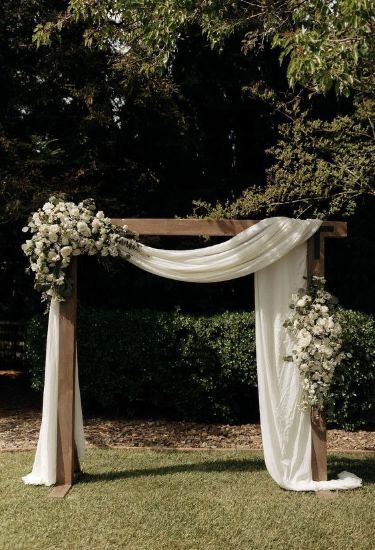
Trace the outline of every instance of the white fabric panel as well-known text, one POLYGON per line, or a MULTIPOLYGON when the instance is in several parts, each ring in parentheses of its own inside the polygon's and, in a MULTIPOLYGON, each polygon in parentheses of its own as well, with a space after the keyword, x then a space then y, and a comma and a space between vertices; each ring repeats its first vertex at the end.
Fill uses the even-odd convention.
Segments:
MULTIPOLYGON (((263 220, 226 241, 220 244, 209 247, 184 251, 168 250, 161 250, 142 245, 138 250, 131 252, 129 262, 151 273, 172 279, 190 282, 204 283, 225 281, 248 275, 262 269, 281 258, 296 246, 304 242, 315 233, 321 224, 321 220, 299 220, 282 217, 276 217, 263 220)), ((128 251, 124 248, 122 252, 124 256, 128 255, 128 251)))
MULTIPOLYGON (((43 399, 42 422, 32 472, 22 478, 25 484, 50 486, 56 483, 57 424, 58 357, 59 343, 59 317, 60 305, 58 301, 53 300, 50 305, 47 339, 45 369, 45 377, 43 399)), ((75 441, 79 458, 83 459, 85 445, 81 401, 78 377, 78 366, 77 364, 75 382, 75 441)))
POLYGON ((311 426, 309 411, 299 411, 298 406, 300 394, 299 371, 293 364, 285 362, 282 358, 291 355, 293 343, 282 325, 290 311, 289 306, 291 294, 306 285, 307 265, 307 244, 305 243, 295 248, 281 259, 255 274, 256 343, 259 402, 264 456, 268 472, 277 483, 285 489, 300 491, 316 491, 326 489, 345 489, 359 487, 362 481, 356 476, 344 471, 338 476, 342 479, 319 482, 312 481, 311 462, 311 426))
MULTIPOLYGON (((302 413, 297 406, 299 386, 297 369, 282 361, 290 344, 282 325, 283 320, 289 312, 288 305, 292 293, 303 285, 306 266, 306 242, 321 226, 320 220, 298 220, 279 217, 263 220, 223 243, 209 247, 185 251, 160 250, 141 245, 137 251, 132 251, 129 261, 140 268, 160 276, 181 281, 206 283, 229 280, 256 272, 256 304, 257 358, 262 436, 267 468, 274 480, 286 489, 299 490, 346 489, 360 486, 361 480, 352 474, 343 471, 339 480, 324 482, 311 482, 310 439, 310 423, 307 413, 302 413)), ((22 479, 25 483, 50 485, 56 482, 58 333, 59 302, 52 302, 50 312, 47 343, 45 381, 42 422, 36 455, 32 473, 22 479)), ((75 423, 75 437, 79 455, 83 454, 84 442, 81 406, 77 374, 76 384, 75 423)), ((124 249, 119 254, 127 259, 128 250, 124 249)))

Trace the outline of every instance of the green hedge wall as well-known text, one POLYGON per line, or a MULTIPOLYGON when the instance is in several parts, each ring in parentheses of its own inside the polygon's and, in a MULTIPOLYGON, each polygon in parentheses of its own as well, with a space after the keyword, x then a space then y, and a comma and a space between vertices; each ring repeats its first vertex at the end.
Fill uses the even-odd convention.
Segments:
MULTIPOLYGON (((79 311, 78 330, 78 352, 81 389, 85 411, 136 416, 161 416, 170 418, 203 421, 240 422, 256 420, 258 416, 254 313, 246 312, 196 316, 173 312, 101 310, 81 307, 79 311)), ((375 323, 372 317, 358 312, 341 310, 340 315, 344 331, 345 350, 352 352, 353 358, 344 362, 337 371, 328 416, 331 424, 349 429, 355 429, 370 423, 373 403, 375 374, 375 323)), ((31 320, 27 330, 26 351, 33 389, 42 390, 47 316, 38 316, 31 320)))

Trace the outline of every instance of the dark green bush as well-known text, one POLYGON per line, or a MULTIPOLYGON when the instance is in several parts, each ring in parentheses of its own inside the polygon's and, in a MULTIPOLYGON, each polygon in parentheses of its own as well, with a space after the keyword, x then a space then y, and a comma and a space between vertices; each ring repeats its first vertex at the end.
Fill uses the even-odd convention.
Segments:
MULTIPOLYGON (((157 312, 149 310, 115 311, 80 308, 78 326, 78 352, 81 389, 85 409, 114 414, 123 414, 135 416, 162 416, 172 418, 206 421, 244 422, 257 419, 258 415, 254 313, 248 312, 196 316, 172 312, 157 312)), ((329 420, 333 425, 353 429, 369 423, 375 378, 375 326, 373 317, 353 311, 340 311, 344 333, 345 349, 353 354, 353 358, 345 360, 338 370, 332 391, 333 403, 329 410, 329 420)), ((46 317, 32 318, 27 332, 26 351, 30 367, 32 386, 40 391, 43 386, 46 317)))
POLYGON ((331 390, 332 404, 327 412, 328 418, 331 424, 353 430, 365 425, 374 424, 375 378, 375 320, 373 316, 350 310, 341 309, 338 314, 343 330, 343 351, 352 354, 352 358, 346 358, 336 370, 333 384, 331 390))

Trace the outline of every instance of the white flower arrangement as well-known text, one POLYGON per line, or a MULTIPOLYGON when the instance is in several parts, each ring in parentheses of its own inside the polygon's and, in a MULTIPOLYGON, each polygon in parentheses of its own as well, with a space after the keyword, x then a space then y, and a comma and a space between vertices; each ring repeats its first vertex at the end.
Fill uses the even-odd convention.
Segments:
POLYGON ((317 410, 323 410, 335 369, 345 357, 350 356, 341 351, 342 347, 341 326, 335 315, 335 309, 338 301, 325 289, 325 278, 314 276, 308 289, 299 289, 298 294, 293 294, 290 308, 294 311, 284 324, 295 343, 291 356, 285 357, 285 361, 293 363, 299 370, 301 382, 301 392, 300 409, 305 410, 310 407, 317 410))
POLYGON ((23 232, 30 232, 33 236, 22 245, 23 252, 29 257, 30 265, 28 271, 34 272, 35 278, 34 287, 42 292, 42 300, 55 299, 61 301, 68 296, 71 290, 71 283, 67 275, 67 270, 74 256, 84 255, 118 256, 120 246, 130 250, 137 248, 136 235, 128 230, 127 226, 119 227, 112 225, 110 219, 106 217, 102 211, 96 212, 96 206, 92 199, 84 200, 77 205, 72 202, 67 202, 60 198, 52 196, 44 205, 29 218, 28 225, 23 228, 23 232))

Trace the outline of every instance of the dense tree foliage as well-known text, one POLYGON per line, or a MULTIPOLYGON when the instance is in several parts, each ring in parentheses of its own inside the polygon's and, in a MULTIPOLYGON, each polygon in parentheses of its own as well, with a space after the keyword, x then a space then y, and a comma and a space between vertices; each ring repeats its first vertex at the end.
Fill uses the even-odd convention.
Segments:
POLYGON ((243 48, 245 52, 251 51, 265 41, 271 42, 272 46, 281 48, 281 60, 288 56, 288 79, 291 84, 299 82, 320 92, 327 92, 334 84, 336 91, 348 94, 365 73, 370 74, 373 63, 373 34, 375 23, 374 0, 341 0, 330 2, 323 0, 311 0, 305 3, 298 0, 257 0, 253 2, 225 0, 97 0, 69 0, 66 10, 58 11, 53 20, 40 24, 36 27, 35 39, 38 44, 51 42, 51 36, 72 22, 85 21, 83 36, 87 45, 97 44, 102 47, 110 44, 118 51, 139 55, 142 70, 167 65, 177 52, 179 41, 189 25, 198 24, 212 47, 221 47, 228 37, 237 32, 243 34, 243 48))
MULTIPOLYGON (((5 0, 1 5, 0 43, 1 47, 0 168, 1 316, 29 314, 32 282, 23 277, 25 263, 19 248, 22 237, 20 230, 26 216, 52 192, 63 191, 76 200, 90 195, 110 215, 164 217, 195 215, 251 217, 279 214, 310 216, 350 216, 351 241, 330 253, 335 263, 330 276, 342 300, 350 307, 371 310, 375 298, 373 279, 375 241, 370 230, 374 213, 372 97, 371 86, 371 2, 338 2, 325 14, 325 3, 316 1, 297 5, 291 1, 232 2, 218 1, 101 1, 5 0), (321 60, 310 65, 306 62, 314 53, 321 60), (338 264, 346 276, 336 277, 338 264), (349 254, 353 261, 349 267, 345 259, 349 254), (356 293, 347 290, 357 284, 356 293), (280 67, 279 55, 286 57, 280 67)), ((119 266, 110 275, 88 274, 83 262, 80 293, 84 300, 115 304, 118 300, 107 287, 109 279, 119 290, 121 305, 149 305, 151 295, 155 305, 171 307, 178 302, 200 310, 241 306, 248 295, 248 282, 239 282, 230 287, 184 287, 135 273, 119 266), (133 284, 143 295, 126 290, 133 284)), ((162 246, 189 246, 193 243, 178 241, 162 246)))
POLYGON ((323 118, 320 112, 316 115, 316 108, 307 105, 302 95, 290 98, 289 104, 285 99, 281 100, 271 89, 261 90, 257 93, 272 106, 270 117, 280 112, 285 118, 277 125, 278 135, 277 143, 266 151, 270 160, 266 173, 265 185, 247 187, 237 199, 212 204, 202 201, 195 201, 195 211, 197 215, 204 216, 233 218, 260 215, 270 215, 282 212, 292 214, 297 217, 315 217, 324 218, 335 216, 351 216, 356 210, 358 202, 375 198, 374 164, 375 146, 375 136, 368 108, 373 107, 371 100, 366 101, 355 99, 351 108, 345 107, 336 116, 323 118))
POLYGON ((116 1, 102 0, 91 2, 84 0, 71 0, 66 10, 56 12, 54 19, 36 26, 34 38, 38 44, 49 44, 63 28, 78 20, 83 22, 83 36, 86 45, 95 45, 115 51, 123 63, 135 62, 139 72, 152 72, 166 68, 172 70, 182 43, 188 39, 189 26, 196 23, 211 46, 222 49, 228 37, 235 35, 242 38, 242 51, 253 56, 267 44, 278 48, 280 60, 285 61, 287 78, 291 87, 299 83, 311 92, 328 92, 333 86, 337 93, 348 96, 355 91, 354 107, 351 113, 339 114, 336 119, 324 120, 317 113, 311 114, 311 106, 301 105, 300 94, 283 99, 275 97, 275 90, 263 91, 263 98, 284 113, 288 120, 279 126, 280 141, 270 150, 272 167, 269 171, 265 189, 253 186, 246 189, 242 197, 226 207, 203 208, 209 215, 250 215, 263 210, 270 213, 285 205, 295 205, 291 212, 296 215, 351 214, 361 196, 374 195, 373 174, 374 132, 373 124, 374 106, 372 92, 374 81, 374 47, 375 5, 372 0, 342 0, 338 2, 286 0, 252 2, 172 0, 166 2, 121 0, 116 1))

